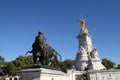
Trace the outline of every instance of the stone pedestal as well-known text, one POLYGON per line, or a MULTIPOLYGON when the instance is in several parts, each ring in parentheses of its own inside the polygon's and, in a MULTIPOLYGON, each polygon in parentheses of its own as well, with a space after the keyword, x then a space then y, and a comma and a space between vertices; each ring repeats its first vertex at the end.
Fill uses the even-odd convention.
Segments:
POLYGON ((17 73, 20 77, 20 79, 18 80, 119 80, 120 78, 120 70, 95 70, 81 71, 77 71, 72 69, 68 70, 67 69, 67 73, 65 73, 59 70, 55 69, 45 68, 41 68, 41 67, 39 68, 29 68, 23 69, 19 72, 17 73))
POLYGON ((66 77, 67 77, 65 73, 59 70, 44 68, 30 68, 26 69, 23 69, 19 72, 16 74, 20 75, 20 80, 67 80, 66 77))
POLYGON ((103 70, 95 71, 91 70, 93 71, 89 71, 88 70, 87 75, 88 80, 120 80, 120 70, 103 70))

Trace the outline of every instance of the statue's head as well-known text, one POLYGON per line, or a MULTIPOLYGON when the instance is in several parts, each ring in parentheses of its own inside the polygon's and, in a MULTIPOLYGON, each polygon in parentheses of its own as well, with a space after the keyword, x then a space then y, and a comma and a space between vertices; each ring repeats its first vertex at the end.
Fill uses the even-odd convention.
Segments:
POLYGON ((38 34, 43 34, 43 32, 41 31, 39 31, 38 34))
POLYGON ((82 18, 82 20, 80 20, 81 25, 84 26, 85 26, 85 22, 82 18))

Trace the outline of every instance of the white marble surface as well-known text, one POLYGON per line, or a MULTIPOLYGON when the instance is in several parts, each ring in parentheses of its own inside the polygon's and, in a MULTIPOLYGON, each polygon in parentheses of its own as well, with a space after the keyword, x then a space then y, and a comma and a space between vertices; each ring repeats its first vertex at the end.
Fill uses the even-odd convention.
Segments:
MULTIPOLYGON (((23 70, 17 73, 19 74, 21 77, 20 77, 20 80, 68 80, 68 79, 70 76, 67 75, 66 73, 63 72, 58 70, 46 69, 46 68, 23 69, 23 70)), ((70 79, 69 80, 70 80, 70 79)))
POLYGON ((99 56, 99 55, 96 48, 93 46, 91 36, 89 33, 79 33, 78 37, 77 35, 79 45, 78 54, 77 52, 75 63, 76 70, 78 70, 83 71, 87 69, 88 70, 101 70, 106 69, 102 64, 100 59, 99 56))
POLYGON ((81 79, 83 77, 85 77, 85 79, 82 79, 83 80, 120 80, 120 70, 97 70, 81 71, 77 71, 72 69, 68 70, 67 69, 67 73, 61 72, 63 71, 49 69, 41 68, 37 68, 33 69, 24 69, 18 73, 21 77, 20 76, 20 80, 81 80, 81 79))
POLYGON ((99 71, 90 71, 87 73, 89 80, 120 80, 120 70, 103 70, 99 71))

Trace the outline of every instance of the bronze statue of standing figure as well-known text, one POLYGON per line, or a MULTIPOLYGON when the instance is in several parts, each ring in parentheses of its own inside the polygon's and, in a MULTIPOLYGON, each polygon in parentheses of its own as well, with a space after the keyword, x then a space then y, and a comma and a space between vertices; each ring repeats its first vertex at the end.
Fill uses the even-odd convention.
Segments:
POLYGON ((61 60, 61 58, 60 54, 55 51, 52 47, 48 45, 45 38, 43 34, 44 33, 40 31, 39 33, 38 31, 38 35, 35 37, 35 41, 32 45, 32 50, 27 52, 26 55, 29 53, 32 53, 34 62, 34 65, 45 65, 50 66, 51 64, 51 60, 53 60, 53 59, 57 62, 58 61, 57 56, 57 54, 60 58, 61 60))

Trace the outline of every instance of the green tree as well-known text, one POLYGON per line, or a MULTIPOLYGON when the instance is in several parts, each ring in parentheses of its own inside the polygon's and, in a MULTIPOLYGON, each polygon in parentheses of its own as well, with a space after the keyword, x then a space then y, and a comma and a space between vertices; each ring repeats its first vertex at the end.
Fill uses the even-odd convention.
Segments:
POLYGON ((4 62, 4 57, 0 56, 0 64, 3 64, 4 62))
POLYGON ((67 69, 71 69, 73 65, 73 61, 69 59, 68 59, 64 61, 65 64, 67 69))
POLYGON ((3 73, 10 75, 14 75, 16 71, 15 70, 15 66, 13 62, 5 62, 4 65, 5 72, 3 73))
POLYGON ((59 61, 59 68, 62 70, 60 71, 66 72, 67 68, 64 62, 65 61, 61 61, 60 63, 59 61))
POLYGON ((117 67, 117 69, 120 69, 120 63, 117 67))
POLYGON ((22 56, 20 56, 13 61, 16 68, 16 71, 18 71, 22 69, 22 67, 26 66, 30 66, 33 65, 33 57, 31 56, 26 56, 28 57, 22 56))
POLYGON ((25 62, 26 66, 30 66, 34 64, 33 60, 33 56, 29 56, 25 57, 25 62))
POLYGON ((66 72, 68 70, 66 69, 71 69, 73 65, 73 61, 69 59, 66 59, 66 60, 59 62, 59 66, 61 70, 61 71, 66 72))
MULTIPOLYGON (((17 57, 14 61, 7 62, 4 62, 3 65, 4 73, 9 75, 13 75, 18 71, 22 69, 22 67, 26 66, 30 66, 33 65, 33 57, 31 56, 26 56, 28 57, 22 56, 17 57)), ((1 59, 1 58, 0 57, 0 59, 1 59)))
POLYGON ((4 70, 3 66, 4 62, 4 57, 0 56, 0 76, 4 75, 4 70))
POLYGON ((25 57, 23 56, 19 56, 19 57, 15 59, 14 63, 16 67, 22 67, 26 65, 25 62, 25 57))
POLYGON ((115 67, 115 63, 105 58, 106 59, 102 59, 102 64, 108 69, 116 68, 115 67))

